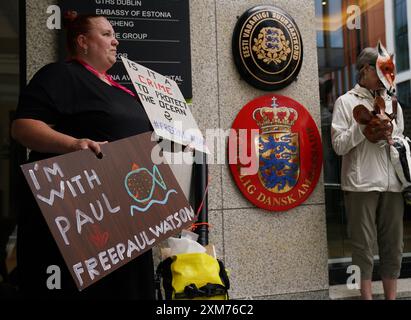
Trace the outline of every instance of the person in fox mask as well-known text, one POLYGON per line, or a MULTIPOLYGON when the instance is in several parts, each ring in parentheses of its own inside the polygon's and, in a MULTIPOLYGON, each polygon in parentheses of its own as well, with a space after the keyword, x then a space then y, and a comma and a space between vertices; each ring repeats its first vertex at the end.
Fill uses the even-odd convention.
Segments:
POLYGON ((358 72, 358 81, 354 88, 338 98, 335 103, 331 129, 332 145, 337 154, 342 156, 341 185, 344 195, 349 234, 352 242, 352 263, 361 269, 361 298, 372 299, 372 277, 374 262, 374 243, 377 242, 380 261, 380 272, 386 299, 396 299, 397 279, 400 273, 403 247, 403 221, 404 203, 402 195, 403 186, 390 159, 390 148, 398 138, 403 136, 404 123, 402 110, 394 95, 395 91, 394 79, 395 75, 394 60, 379 43, 377 48, 364 48, 357 58, 356 68, 358 72))

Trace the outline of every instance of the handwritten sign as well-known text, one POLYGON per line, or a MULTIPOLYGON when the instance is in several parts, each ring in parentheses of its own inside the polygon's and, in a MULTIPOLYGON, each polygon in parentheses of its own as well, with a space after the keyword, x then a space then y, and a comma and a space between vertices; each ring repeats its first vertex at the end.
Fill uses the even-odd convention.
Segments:
POLYGON ((189 108, 176 82, 154 71, 128 59, 122 57, 123 63, 137 92, 154 129, 157 134, 165 139, 185 145, 191 144, 198 151, 209 153, 205 141, 189 108))
POLYGON ((167 164, 154 165, 151 160, 151 150, 158 145, 151 140, 151 133, 146 133, 102 145, 103 158, 99 159, 89 150, 83 150, 23 165, 22 169, 34 195, 79 290, 82 290, 148 250, 159 242, 173 235, 194 222, 195 214, 184 195, 172 172, 167 164))

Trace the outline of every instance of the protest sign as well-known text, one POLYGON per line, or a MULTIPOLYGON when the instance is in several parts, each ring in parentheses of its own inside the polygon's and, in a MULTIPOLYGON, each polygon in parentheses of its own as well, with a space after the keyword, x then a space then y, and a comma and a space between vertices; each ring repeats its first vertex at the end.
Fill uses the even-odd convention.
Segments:
POLYGON ((168 165, 164 163, 155 166, 151 160, 151 151, 158 145, 151 140, 150 132, 102 145, 103 158, 99 159, 89 150, 83 150, 23 165, 22 169, 54 238, 80 291, 140 255, 161 241, 175 234, 195 222, 195 215, 168 165))
POLYGON ((123 63, 129 75, 131 80, 155 131, 160 137, 185 145, 190 145, 199 151, 209 153, 206 143, 188 106, 176 82, 154 71, 128 59, 122 57, 123 63))

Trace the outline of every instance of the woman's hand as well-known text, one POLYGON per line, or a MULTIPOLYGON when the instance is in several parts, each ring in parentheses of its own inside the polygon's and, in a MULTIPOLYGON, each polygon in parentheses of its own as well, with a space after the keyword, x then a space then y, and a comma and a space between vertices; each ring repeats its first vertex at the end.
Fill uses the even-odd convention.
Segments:
POLYGON ((97 142, 89 139, 84 138, 82 139, 76 139, 74 142, 72 147, 74 152, 75 151, 89 149, 90 149, 95 153, 97 157, 101 159, 103 155, 101 151, 101 149, 100 145, 102 145, 108 143, 108 141, 101 142, 97 142))

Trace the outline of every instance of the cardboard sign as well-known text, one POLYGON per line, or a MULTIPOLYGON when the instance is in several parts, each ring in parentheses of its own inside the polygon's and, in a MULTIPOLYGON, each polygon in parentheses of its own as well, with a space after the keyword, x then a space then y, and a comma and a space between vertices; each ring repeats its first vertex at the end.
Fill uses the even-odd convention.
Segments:
POLYGON ((164 164, 154 165, 151 160, 151 153, 157 151, 158 145, 151 140, 151 133, 146 133, 102 145, 103 158, 99 159, 89 150, 83 150, 23 165, 22 169, 33 193, 79 290, 83 289, 140 255, 161 241, 175 234, 195 222, 195 214, 184 195, 168 165, 164 164))
POLYGON ((137 63, 122 57, 123 63, 155 131, 158 135, 168 140, 176 142, 185 145, 189 144, 197 150, 203 152, 209 153, 205 141, 189 108, 176 82, 160 74, 137 63))

